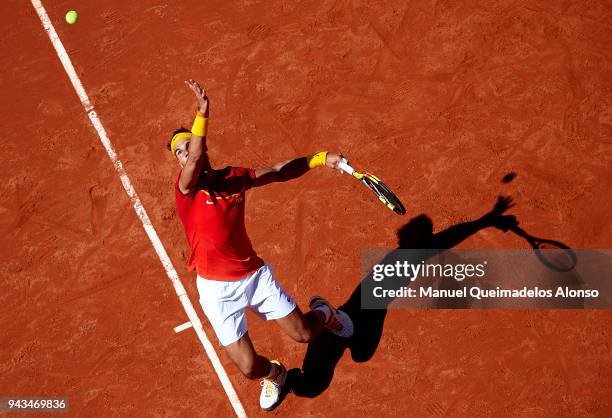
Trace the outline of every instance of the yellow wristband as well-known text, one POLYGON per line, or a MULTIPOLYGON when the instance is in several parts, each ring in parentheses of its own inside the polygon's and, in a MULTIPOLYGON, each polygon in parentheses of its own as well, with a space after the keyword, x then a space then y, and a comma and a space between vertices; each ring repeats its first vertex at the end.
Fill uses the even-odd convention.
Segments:
POLYGON ((325 166, 326 162, 327 155, 327 151, 321 151, 311 156, 307 157, 308 166, 312 169, 321 166, 325 166))
POLYGON ((196 115, 191 131, 193 135, 203 137, 205 137, 207 133, 208 119, 204 117, 204 115, 200 112, 199 111, 196 115))

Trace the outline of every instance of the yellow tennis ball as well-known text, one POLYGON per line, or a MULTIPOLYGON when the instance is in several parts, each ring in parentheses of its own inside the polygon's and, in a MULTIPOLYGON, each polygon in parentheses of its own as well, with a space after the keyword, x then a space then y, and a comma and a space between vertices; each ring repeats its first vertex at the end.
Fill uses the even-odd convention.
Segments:
POLYGON ((77 12, 73 10, 67 12, 65 18, 67 23, 70 24, 74 24, 77 22, 78 18, 79 17, 77 12))

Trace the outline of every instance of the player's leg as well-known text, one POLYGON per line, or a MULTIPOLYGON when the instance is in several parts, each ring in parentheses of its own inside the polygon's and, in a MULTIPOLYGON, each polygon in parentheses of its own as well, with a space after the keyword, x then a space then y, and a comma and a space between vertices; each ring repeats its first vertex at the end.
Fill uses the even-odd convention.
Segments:
POLYGON ((351 336, 353 331, 353 324, 347 314, 335 308, 322 297, 312 297, 310 305, 311 310, 304 315, 293 300, 284 290, 276 280, 270 265, 265 265, 258 270, 254 280, 254 290, 249 302, 250 306, 258 315, 267 320, 275 320, 284 332, 297 341, 307 343, 325 327, 338 336, 347 338, 351 336))
POLYGON ((298 306, 296 306, 294 310, 284 317, 274 320, 284 332, 293 339, 298 342, 304 343, 308 343, 324 328, 326 321, 326 317, 324 312, 317 310, 311 310, 304 315, 298 306))
POLYGON ((265 357, 257 354, 250 338, 247 332, 238 340, 224 347, 230 357, 245 377, 252 380, 268 377, 275 377, 280 373, 280 368, 265 357))
POLYGON ((199 276, 197 278, 197 285, 200 296, 200 303, 220 342, 243 375, 249 379, 256 379, 263 378, 260 405, 264 409, 271 409, 278 402, 287 374, 286 369, 277 361, 268 359, 257 354, 248 335, 247 319, 245 309, 253 292, 255 272, 238 281, 227 282, 207 280, 199 276))
POLYGON ((319 296, 312 296, 310 303, 311 310, 304 315, 297 306, 290 314, 275 320, 282 330, 297 342, 308 343, 325 328, 336 335, 345 338, 351 337, 353 333, 353 323, 349 316, 344 312, 335 308, 326 300, 319 296))
POLYGON ((275 360, 271 361, 265 357, 257 354, 247 332, 240 339, 224 347, 226 351, 245 377, 252 380, 263 378, 261 386, 260 401, 260 408, 267 410, 271 409, 276 405, 280 398, 281 392, 287 376, 287 372, 284 366, 279 362, 275 360))

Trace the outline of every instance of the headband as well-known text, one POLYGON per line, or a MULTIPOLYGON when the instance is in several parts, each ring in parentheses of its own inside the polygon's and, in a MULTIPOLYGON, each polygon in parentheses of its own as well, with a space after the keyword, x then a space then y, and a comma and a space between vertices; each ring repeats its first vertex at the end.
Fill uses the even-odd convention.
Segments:
POLYGON ((186 138, 191 138, 191 132, 181 132, 176 134, 172 137, 171 144, 171 151, 174 156, 175 154, 175 146, 178 141, 178 140, 186 138))

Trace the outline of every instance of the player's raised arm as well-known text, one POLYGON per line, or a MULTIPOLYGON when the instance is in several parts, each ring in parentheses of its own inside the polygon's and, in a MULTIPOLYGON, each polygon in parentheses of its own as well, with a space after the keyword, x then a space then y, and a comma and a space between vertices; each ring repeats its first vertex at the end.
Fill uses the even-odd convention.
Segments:
POLYGON ((179 188, 182 193, 189 193, 196 184, 203 164, 204 146, 204 139, 206 135, 209 102, 205 92, 196 81, 191 79, 185 82, 194 93, 198 102, 198 109, 191 132, 191 139, 184 150, 177 150, 176 152, 182 152, 186 153, 186 161, 181 171, 179 183, 179 188))
POLYGON ((330 168, 337 168, 343 157, 340 153, 320 152, 311 156, 298 158, 291 160, 282 161, 269 167, 255 169, 255 174, 256 178, 254 183, 254 187, 262 186, 274 182, 282 182, 294 179, 300 177, 311 169, 321 166, 326 166, 330 168))

